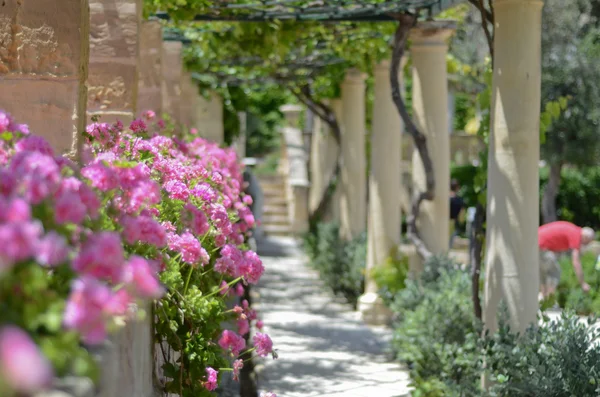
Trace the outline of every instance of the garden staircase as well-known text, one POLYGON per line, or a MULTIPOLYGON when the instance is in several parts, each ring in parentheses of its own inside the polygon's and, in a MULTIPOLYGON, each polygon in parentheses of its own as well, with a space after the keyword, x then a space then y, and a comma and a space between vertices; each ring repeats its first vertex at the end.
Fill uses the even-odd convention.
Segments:
POLYGON ((289 217, 289 213, 287 193, 287 183, 285 175, 277 174, 272 175, 262 175, 258 176, 261 189, 263 193, 263 200, 262 229, 265 235, 270 236, 291 236, 292 232, 291 223, 289 217))

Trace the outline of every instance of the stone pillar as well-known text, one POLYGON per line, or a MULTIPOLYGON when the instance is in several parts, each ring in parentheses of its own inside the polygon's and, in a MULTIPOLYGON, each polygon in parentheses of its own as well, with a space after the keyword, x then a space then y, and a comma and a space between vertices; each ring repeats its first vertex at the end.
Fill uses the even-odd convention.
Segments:
POLYGON ((197 110, 196 105, 197 99, 199 95, 198 92, 198 88, 191 76, 190 72, 186 70, 183 70, 181 80, 180 121, 184 129, 188 130, 194 126, 195 114, 197 110))
POLYGON ((113 0, 90 0, 90 58, 88 84, 88 117, 99 116, 101 122, 114 122, 120 119, 126 126, 132 121, 137 110, 139 42, 143 4, 142 0, 125 0, 117 2, 113 0))
POLYGON ((364 232, 366 227, 366 160, 365 143, 366 121, 365 96, 365 74, 353 69, 348 72, 342 86, 342 123, 344 130, 342 137, 342 166, 340 190, 340 231, 342 238, 349 240, 364 232))
MULTIPOLYGON (((419 230, 426 245, 435 255, 447 252, 449 248, 449 201, 450 179, 450 138, 447 114, 448 110, 448 86, 446 58, 447 54, 447 41, 454 29, 456 23, 445 21, 432 21, 419 24, 411 33, 412 44, 411 51, 413 66, 413 111, 415 123, 426 137, 429 154, 432 160, 435 182, 435 198, 432 202, 426 201, 422 203, 418 221, 419 230)), ((426 178, 421 158, 415 146, 413 153, 413 188, 421 192, 426 190, 426 178)))
POLYGON ((144 21, 141 26, 140 45, 139 79, 138 92, 137 115, 147 110, 153 110, 159 117, 162 113, 162 28, 160 22, 156 21, 144 21))
POLYGON ((287 155, 288 165, 287 183, 288 187, 287 193, 289 218, 291 223, 291 228, 294 233, 300 235, 308 231, 308 195, 309 187, 307 161, 308 157, 303 142, 303 136, 302 132, 298 127, 299 116, 302 110, 302 106, 291 105, 287 105, 280 108, 286 119, 286 126, 282 129, 283 141, 287 155))
POLYGON ((539 0, 495 0, 496 25, 494 41, 495 52, 493 82, 492 113, 492 130, 489 142, 487 215, 486 262, 484 323, 491 332, 497 329, 497 313, 500 302, 504 301, 508 306, 511 329, 521 332, 536 321, 538 306, 539 274, 537 229, 539 225, 539 128, 541 69, 541 13, 543 2, 539 0))
MULTIPOLYGON (((377 293, 377 287, 370 274, 373 268, 383 263, 390 255, 394 255, 395 249, 400 242, 401 216, 401 210, 399 200, 401 190, 401 147, 402 123, 398 112, 392 99, 390 79, 390 61, 385 61, 375 66, 375 77, 372 132, 371 141, 371 167, 369 179, 368 228, 367 263, 365 293, 359 298, 358 309, 367 323, 381 325, 387 323, 391 317, 391 313, 386 307, 377 293)), ((402 79, 402 70, 399 77, 402 79)))
POLYGON ((220 144, 224 142, 223 102, 222 98, 217 93, 211 92, 209 99, 201 95, 198 95, 196 100, 195 121, 195 125, 199 132, 200 136, 220 144))
POLYGON ((233 146, 237 154, 239 161, 243 161, 246 156, 246 145, 247 123, 247 112, 238 112, 238 118, 240 126, 239 136, 235 138, 235 140, 232 146, 233 146))
POLYGON ((58 8, 55 0, 43 0, 25 2, 17 0, 5 0, 0 8, 0 108, 10 113, 18 123, 25 123, 29 125, 31 132, 45 137, 57 151, 76 157, 80 144, 80 132, 85 130, 87 93, 86 82, 88 73, 89 51, 89 9, 87 0, 62 0, 58 8))
POLYGON ((182 47, 182 43, 178 41, 164 41, 162 45, 163 71, 162 88, 162 110, 172 118, 175 123, 180 123, 180 108, 181 83, 183 70, 182 47))

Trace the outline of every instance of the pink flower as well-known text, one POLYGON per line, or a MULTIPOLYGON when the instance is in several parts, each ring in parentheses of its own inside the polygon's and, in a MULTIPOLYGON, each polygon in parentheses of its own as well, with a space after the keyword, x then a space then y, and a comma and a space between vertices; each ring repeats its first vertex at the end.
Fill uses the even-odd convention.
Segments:
POLYGON ((217 387, 217 381, 218 371, 217 371, 210 367, 207 367, 206 370, 207 376, 207 380, 208 381, 204 382, 204 386, 208 391, 212 391, 216 389, 217 387))
POLYGON ((0 251, 0 271, 4 270, 16 263, 30 258, 34 255, 40 236, 44 230, 38 220, 33 222, 19 222, 0 225, 0 247, 3 247, 0 251))
POLYGON ((59 224, 71 223, 80 224, 85 218, 87 207, 82 203, 80 195, 68 191, 61 194, 56 201, 55 210, 55 221, 59 224))
POLYGON ((156 269, 155 270, 145 258, 133 255, 126 264, 126 274, 125 281, 131 285, 136 295, 142 298, 149 298, 158 299, 164 294, 165 290, 158 279, 156 269))
POLYGON ((126 305, 123 299, 127 296, 123 294, 113 294, 109 287, 93 278, 85 277, 73 282, 71 291, 64 314, 64 326, 68 329, 75 330, 81 333, 84 342, 88 344, 97 344, 103 342, 107 336, 106 323, 107 318, 112 315, 123 315, 126 305))
POLYGON ((24 331, 12 325, 8 325, 0 329, 0 376, 8 385, 12 390, 25 394, 31 394, 44 389, 50 386, 54 377, 52 367, 37 346, 24 331))
POLYGON ((243 286, 242 283, 238 283, 235 288, 235 292, 238 297, 239 297, 243 296, 245 291, 243 286))
POLYGON ((191 128, 190 130, 190 134, 195 135, 199 134, 198 133, 198 129, 196 128, 191 128))
POLYGON ((40 241, 36 248, 36 260, 41 264, 47 266, 55 266, 63 263, 66 259, 69 251, 66 240, 65 238, 54 231, 49 231, 40 241))
POLYGON ((243 336, 249 333, 249 324, 248 320, 244 319, 240 319, 237 321, 238 333, 243 336))
POLYGON ((257 332, 253 339, 254 346, 256 347, 256 352, 260 357, 265 357, 272 352, 273 348, 272 341, 270 337, 266 334, 261 333, 257 332))
POLYGON ((155 112, 151 110, 146 110, 148 111, 145 111, 143 116, 148 120, 152 120, 156 117, 156 113, 155 112))
POLYGON ((260 397, 277 397, 277 395, 275 393, 271 392, 264 392, 262 393, 261 393, 260 397))
POLYGON ((222 281, 219 288, 220 289, 219 293, 220 295, 224 295, 228 294, 230 289, 229 290, 228 284, 226 281, 222 281))
POLYGON ((164 189, 168 192, 170 197, 174 199, 177 199, 185 201, 189 198, 189 191, 187 187, 183 182, 173 180, 168 182, 164 185, 164 189))
POLYGON ((233 380, 238 381, 239 381, 239 377, 240 371, 243 367, 243 361, 242 359, 238 359, 233 362, 233 380))
POLYGON ((79 254, 73 262, 73 268, 78 272, 94 276, 98 278, 107 279, 115 283, 121 282, 125 263, 122 244, 118 234, 113 232, 101 232, 91 236, 83 245, 79 254))
POLYGON ((256 327, 258 330, 262 330, 264 326, 264 324, 262 320, 258 320, 256 323, 256 327))
POLYGON ((232 245, 224 245, 220 252, 221 256, 215 262, 214 270, 222 274, 226 274, 232 276, 236 275, 238 273, 237 269, 238 265, 242 262, 243 258, 241 251, 236 247, 232 245))
POLYGON ((188 232, 186 232, 179 236, 174 235, 169 243, 169 248, 177 252, 181 253, 181 257, 184 262, 194 265, 200 262, 204 265, 208 263, 209 259, 209 255, 194 235, 188 232))
POLYGON ((16 152, 32 151, 39 152, 46 155, 54 157, 54 152, 50 144, 47 140, 42 137, 38 136, 28 136, 23 138, 16 142, 15 147, 16 152))
POLYGON ((192 204, 188 203, 185 207, 191 214, 192 218, 191 227, 193 231, 196 235, 201 236, 208 232, 210 225, 206 216, 202 211, 192 204))
POLYGON ((147 127, 143 120, 139 119, 134 119, 131 123, 129 127, 134 133, 138 133, 143 132, 147 130, 147 127))
POLYGON ((107 167, 101 163, 95 163, 82 169, 81 173, 85 177, 90 180, 92 186, 100 190, 105 192, 116 188, 119 182, 117 174, 111 169, 107 167))
POLYGON ((252 284, 256 284, 262 275, 264 271, 264 267, 261 260, 255 252, 251 251, 246 251, 244 254, 244 258, 239 265, 237 269, 236 277, 242 276, 247 282, 252 284))
POLYGON ((167 126, 166 125, 165 121, 161 119, 161 120, 158 121, 157 124, 159 127, 159 128, 163 129, 167 126))
POLYGON ((230 351, 234 356, 238 356, 241 350, 245 349, 245 340, 234 332, 229 330, 224 330, 218 342, 220 347, 226 351, 230 351))
POLYGON ((161 248, 167 245, 167 240, 165 228, 150 216, 141 215, 135 218, 131 217, 125 217, 122 222, 124 230, 123 232, 126 242, 132 245, 139 241, 145 243, 161 248))
POLYGON ((25 222, 31 220, 31 209, 29 204, 24 200, 20 198, 5 199, 0 196, 0 222, 5 222, 9 223, 16 222, 25 222))

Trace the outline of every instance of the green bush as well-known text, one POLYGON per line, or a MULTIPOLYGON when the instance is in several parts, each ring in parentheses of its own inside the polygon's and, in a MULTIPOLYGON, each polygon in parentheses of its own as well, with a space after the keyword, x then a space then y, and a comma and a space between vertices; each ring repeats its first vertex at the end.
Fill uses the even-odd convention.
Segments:
POLYGON ((491 335, 481 336, 481 324, 474 318, 470 293, 470 277, 450 260, 439 257, 428 260, 420 280, 407 280, 405 288, 396 295, 392 308, 397 314, 398 321, 395 325, 393 347, 398 358, 409 366, 414 388, 412 395, 417 397, 476 396, 503 397, 590 397, 600 395, 600 346, 595 342, 600 336, 600 330, 591 330, 575 316, 564 314, 558 322, 546 322, 542 327, 533 327, 521 336, 512 332, 503 320, 507 316, 501 314, 499 331, 491 335), (484 362, 493 386, 486 392, 481 391, 480 384, 484 362))
POLYGON ((371 269, 370 276, 377 286, 379 294, 387 305, 391 303, 398 292, 404 289, 406 280, 409 272, 409 268, 408 257, 399 253, 395 248, 383 263, 371 269))
POLYGON ((339 225, 335 223, 319 223, 313 232, 305 237, 305 249, 310 259, 310 266, 318 271, 321 279, 336 294, 342 296, 355 307, 359 296, 364 292, 364 276, 366 260, 366 233, 350 241, 344 241, 339 236, 339 225))
POLYGON ((502 323, 497 333, 484 341, 485 347, 486 366, 490 371, 490 378, 494 385, 490 391, 490 396, 501 397, 535 397, 539 396, 550 397, 591 397, 600 395, 600 347, 596 341, 600 336, 600 331, 589 327, 592 320, 587 324, 581 323, 577 317, 563 313, 561 320, 554 322, 545 321, 544 326, 531 328, 521 336, 512 333, 509 327, 502 323))
POLYGON ((478 379, 480 375, 480 360, 478 336, 481 328, 473 313, 470 294, 470 277, 448 258, 435 257, 427 261, 420 280, 407 280, 405 289, 398 293, 391 308, 398 314, 399 319, 394 332, 393 347, 399 359, 409 365, 415 391, 412 395, 422 397, 455 396, 474 396, 479 394, 478 379))

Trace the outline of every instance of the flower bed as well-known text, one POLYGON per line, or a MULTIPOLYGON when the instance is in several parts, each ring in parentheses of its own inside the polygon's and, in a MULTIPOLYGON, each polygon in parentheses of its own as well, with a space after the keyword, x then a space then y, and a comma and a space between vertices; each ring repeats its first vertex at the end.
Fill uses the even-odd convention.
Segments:
MULTIPOLYGON (((144 119, 134 120, 127 130, 122 124, 91 123, 85 132, 86 144, 80 165, 54 153, 47 141, 30 133, 25 125, 15 124, 8 114, 0 113, 0 243, 3 247, 0 258, 0 395, 35 392, 48 386, 55 375, 97 376, 95 363, 84 346, 102 343, 109 334, 143 313, 135 308, 154 300, 154 331, 158 344, 168 346, 180 355, 180 360, 164 364, 164 391, 185 396, 213 395, 222 371, 232 371, 235 378, 243 364, 240 358, 230 365, 227 356, 235 359, 246 346, 242 336, 248 333, 252 322, 261 327, 256 312, 245 304, 229 310, 225 307, 229 295, 243 293, 244 286, 258 281, 264 270, 261 260, 245 243, 247 232, 253 227, 254 219, 248 207, 252 198, 243 194, 240 166, 234 152, 197 137, 175 138, 152 112, 146 112, 144 119), (238 328, 234 331, 222 329, 221 323, 234 319, 238 328)), ((272 343, 268 335, 257 332, 253 339, 255 353, 265 357, 272 352, 272 343)))

